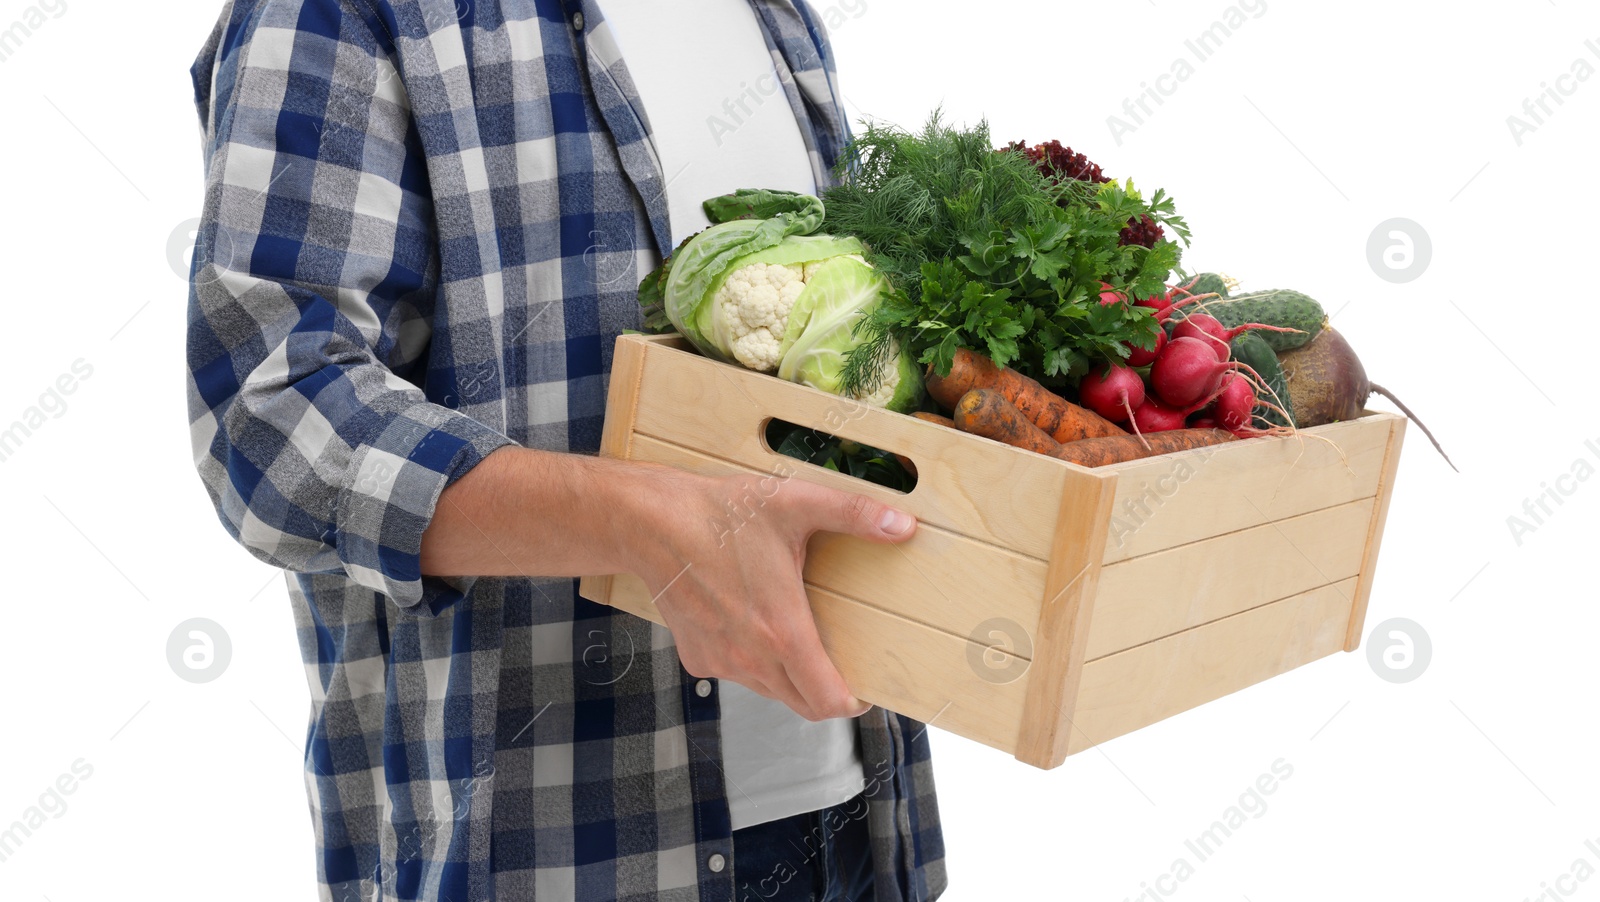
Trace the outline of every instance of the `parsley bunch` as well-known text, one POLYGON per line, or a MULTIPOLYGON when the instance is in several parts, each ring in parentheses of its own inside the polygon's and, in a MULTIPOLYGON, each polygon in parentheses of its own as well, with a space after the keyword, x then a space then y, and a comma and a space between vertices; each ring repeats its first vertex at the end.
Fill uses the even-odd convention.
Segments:
POLYGON ((1102 281, 1129 298, 1159 295, 1180 260, 1180 247, 1165 237, 1150 247, 1122 244, 1119 239, 1131 219, 1150 217, 1187 241, 1188 229, 1163 191, 1147 201, 1128 183, 1066 180, 1056 185, 1021 150, 995 150, 986 123, 966 130, 944 126, 937 112, 919 134, 870 123, 839 164, 839 185, 824 193, 827 232, 858 237, 868 246, 868 261, 887 276, 893 289, 858 326, 865 333, 843 371, 846 391, 870 391, 886 357, 897 347, 909 348, 916 360, 947 375, 957 348, 969 348, 1048 384, 1061 385, 1081 375, 1096 361, 1126 357, 1125 342, 1152 348, 1158 326, 1148 309, 1124 303, 1101 305, 1102 281))

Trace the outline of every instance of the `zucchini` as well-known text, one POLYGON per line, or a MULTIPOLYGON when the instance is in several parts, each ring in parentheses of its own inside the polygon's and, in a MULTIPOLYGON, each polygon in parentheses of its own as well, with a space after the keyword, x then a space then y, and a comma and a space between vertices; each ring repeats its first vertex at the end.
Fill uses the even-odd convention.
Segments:
POLYGON ((1274 351, 1285 351, 1301 347, 1313 339, 1326 326, 1327 316, 1320 303, 1302 292, 1285 289, 1275 289, 1234 295, 1226 300, 1198 303, 1173 312, 1172 322, 1179 322, 1189 313, 1200 310, 1216 318, 1229 330, 1247 323, 1256 323, 1299 330, 1295 332, 1273 332, 1263 330, 1256 332, 1274 351))
POLYGON ((1234 339, 1230 345, 1232 358, 1254 370, 1271 391, 1263 391, 1258 387, 1257 393, 1261 402, 1273 402, 1289 415, 1288 421, 1275 410, 1258 405, 1255 413, 1274 426, 1291 426, 1294 415, 1286 378, 1276 354, 1264 337, 1265 333, 1255 331, 1245 333, 1234 339))

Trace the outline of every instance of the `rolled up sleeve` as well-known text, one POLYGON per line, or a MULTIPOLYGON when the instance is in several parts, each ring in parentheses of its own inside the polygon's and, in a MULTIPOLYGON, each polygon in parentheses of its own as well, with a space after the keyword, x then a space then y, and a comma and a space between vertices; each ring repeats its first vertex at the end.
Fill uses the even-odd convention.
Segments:
POLYGON ((339 573, 407 608, 436 609, 461 595, 464 583, 421 575, 420 542, 443 490, 512 438, 453 407, 449 391, 426 393, 429 348, 435 337, 438 262, 426 174, 400 78, 368 24, 333 0, 276 4, 229 36, 215 72, 206 74, 215 96, 200 99, 206 130, 206 194, 191 275, 187 344, 189 417, 196 467, 226 529, 257 557, 283 568, 304 573, 339 573))

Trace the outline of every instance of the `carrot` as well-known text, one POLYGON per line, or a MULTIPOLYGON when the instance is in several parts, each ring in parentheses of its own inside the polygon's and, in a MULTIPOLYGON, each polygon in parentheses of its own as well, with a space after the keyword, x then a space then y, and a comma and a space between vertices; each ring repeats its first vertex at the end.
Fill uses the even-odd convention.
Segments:
POLYGON ((954 406, 954 424, 961 430, 1035 452, 1052 456, 1060 452, 1061 445, 1031 421, 998 390, 978 388, 966 392, 954 406))
POLYGON ((1080 440, 1062 445, 1054 456, 1087 467, 1099 467, 1168 453, 1213 445, 1234 440, 1234 435, 1222 429, 1178 429, 1144 434, 1144 444, 1138 436, 1103 437, 1080 440))
POLYGON ((924 380, 930 395, 947 408, 954 409, 964 395, 974 389, 988 389, 997 391, 1039 429, 1059 443, 1064 443, 1089 438, 1127 435, 1125 431, 1110 421, 1049 391, 1036 381, 1008 367, 997 367, 989 358, 966 349, 957 349, 949 376, 940 376, 930 367, 924 380))

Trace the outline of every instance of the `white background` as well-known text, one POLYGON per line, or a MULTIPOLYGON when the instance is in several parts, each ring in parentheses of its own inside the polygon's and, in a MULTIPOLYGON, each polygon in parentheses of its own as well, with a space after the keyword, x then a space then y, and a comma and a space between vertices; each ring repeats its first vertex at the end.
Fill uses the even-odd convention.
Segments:
MULTIPOLYGON (((1593 341, 1594 153, 1600 77, 1585 82, 1518 146, 1505 119, 1574 64, 1600 36, 1600 14, 1581 3, 1286 2, 1271 0, 1120 144, 1106 122, 1226 10, 1226 4, 834 0, 829 15, 850 113, 916 126, 937 103, 957 122, 989 117, 997 140, 1060 138, 1118 175, 1172 192, 1197 233, 1189 264, 1231 273, 1250 287, 1295 287, 1323 299, 1373 375, 1423 413, 1463 471, 1455 475, 1409 431, 1367 623, 1408 617, 1431 636, 1434 656, 1419 680, 1399 685, 1378 678, 1364 652, 1334 657, 1074 757, 1047 773, 935 730, 933 736, 952 887, 946 899, 1136 899, 1182 856, 1196 871, 1148 900, 1535 899, 1581 859, 1600 869, 1600 780, 1594 775, 1597 600, 1593 574, 1600 478, 1577 483, 1553 516, 1517 542, 1506 521, 1582 459, 1600 467, 1593 341), (1416 221, 1432 239, 1431 264, 1406 285, 1380 279, 1365 249, 1375 225, 1397 216, 1416 221), (1261 813, 1203 863, 1185 848, 1281 758, 1292 769, 1261 813)), ((63 409, 0 466, 5 505, 0 826, 9 824, 81 758, 93 773, 0 868, 0 896, 8 900, 313 899, 314 865, 298 750, 308 699, 281 580, 224 535, 191 468, 183 396, 184 283, 169 261, 169 236, 200 209, 200 155, 187 68, 219 9, 217 0, 72 0, 0 65, 7 327, 0 425, 15 419, 80 358, 92 368, 63 409), (221 679, 201 686, 179 680, 167 661, 167 636, 188 617, 212 618, 232 637, 232 661, 221 679)), ((1567 878, 1559 898, 1600 899, 1600 878, 1567 878)), ((24 15, 25 3, 2 0, 0 30, 24 15)))

